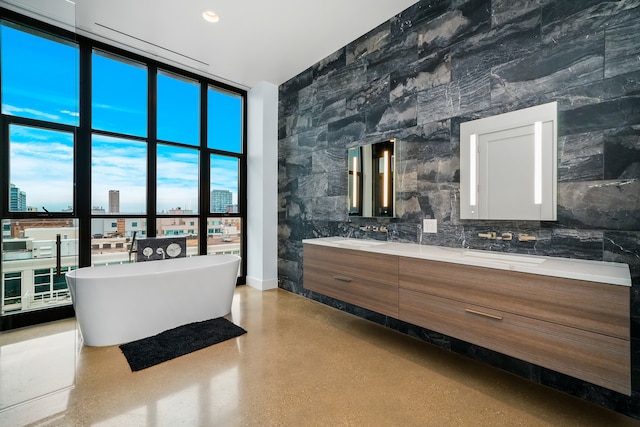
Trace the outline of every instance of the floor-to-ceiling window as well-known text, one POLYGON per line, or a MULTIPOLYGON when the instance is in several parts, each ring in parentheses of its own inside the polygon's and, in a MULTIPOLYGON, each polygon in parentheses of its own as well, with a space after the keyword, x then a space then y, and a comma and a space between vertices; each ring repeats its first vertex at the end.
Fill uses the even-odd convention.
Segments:
POLYGON ((3 19, 0 28, 0 62, 1 96, 0 159, 2 207, 2 247, 0 309, 3 330, 7 324, 14 327, 22 325, 4 319, 22 318, 19 314, 53 310, 57 313, 72 313, 69 307, 71 302, 63 274, 78 266, 78 223, 76 214, 75 179, 76 150, 78 143, 80 81, 79 77, 80 51, 78 43, 71 37, 63 37, 54 32, 3 19))
POLYGON ((150 75, 149 68, 145 63, 99 49, 93 48, 90 55, 91 85, 91 102, 90 107, 91 121, 91 265, 104 265, 134 261, 134 236, 145 237, 149 234, 146 228, 148 178, 148 164, 149 140, 148 135, 149 109, 148 82, 150 75))
POLYGON ((81 266, 135 262, 135 238, 174 236, 187 237, 187 256, 234 252, 244 257, 239 282, 245 276, 246 172, 245 138, 246 92, 216 81, 69 33, 2 9, 0 68, 2 115, 0 119, 0 201, 2 232, 1 295, 1 330, 51 318, 41 314, 44 308, 67 307, 55 315, 63 317, 72 311, 63 273, 81 266))

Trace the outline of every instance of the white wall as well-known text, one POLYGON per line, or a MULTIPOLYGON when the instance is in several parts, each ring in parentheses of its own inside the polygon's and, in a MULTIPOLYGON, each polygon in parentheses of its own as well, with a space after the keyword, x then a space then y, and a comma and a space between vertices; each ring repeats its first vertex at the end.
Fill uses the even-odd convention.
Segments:
POLYGON ((268 82, 261 82, 248 91, 248 136, 247 162, 248 174, 247 252, 247 285, 262 290, 277 288, 277 172, 278 87, 268 82))

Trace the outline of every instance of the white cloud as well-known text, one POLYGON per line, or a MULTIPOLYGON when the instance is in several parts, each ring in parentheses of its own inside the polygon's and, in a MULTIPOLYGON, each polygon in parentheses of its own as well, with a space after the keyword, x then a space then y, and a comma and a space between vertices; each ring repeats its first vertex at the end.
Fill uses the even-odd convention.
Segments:
POLYGON ((4 114, 25 117, 33 117, 49 121, 59 121, 61 116, 29 108, 25 108, 17 107, 5 104, 2 107, 4 114))

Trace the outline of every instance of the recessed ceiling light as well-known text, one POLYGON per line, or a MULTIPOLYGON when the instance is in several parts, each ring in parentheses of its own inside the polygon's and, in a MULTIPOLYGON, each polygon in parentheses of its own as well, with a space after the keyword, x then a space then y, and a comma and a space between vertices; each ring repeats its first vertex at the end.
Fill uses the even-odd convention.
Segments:
POLYGON ((216 13, 210 10, 207 10, 202 13, 202 17, 207 21, 213 23, 214 23, 218 22, 220 18, 219 17, 216 13))

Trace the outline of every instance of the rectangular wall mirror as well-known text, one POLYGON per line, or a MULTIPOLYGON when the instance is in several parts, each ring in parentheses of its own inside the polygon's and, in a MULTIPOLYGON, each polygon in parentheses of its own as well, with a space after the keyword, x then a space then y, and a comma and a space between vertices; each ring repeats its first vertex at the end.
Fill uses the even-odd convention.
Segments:
POLYGON ((523 220, 556 220, 557 212, 557 102, 545 104, 460 124, 460 219, 523 220))
POLYGON ((348 216, 377 217, 395 217, 395 158, 396 138, 380 142, 351 148, 348 151, 348 216))

